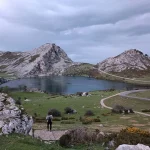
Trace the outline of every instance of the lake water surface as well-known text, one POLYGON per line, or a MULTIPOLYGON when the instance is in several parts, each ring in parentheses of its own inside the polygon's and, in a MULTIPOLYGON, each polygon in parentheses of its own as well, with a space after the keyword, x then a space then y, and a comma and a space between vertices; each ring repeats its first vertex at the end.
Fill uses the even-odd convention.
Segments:
POLYGON ((37 88, 51 93, 64 94, 70 94, 78 92, 85 92, 97 90, 104 90, 114 88, 112 89, 117 89, 122 90, 127 88, 130 89, 134 88, 134 85, 129 84, 115 81, 99 80, 93 78, 83 77, 73 77, 59 76, 56 76, 52 77, 45 77, 27 78, 19 79, 10 81, 0 86, 7 86, 12 88, 16 88, 20 86, 18 85, 25 85, 30 88, 37 88))

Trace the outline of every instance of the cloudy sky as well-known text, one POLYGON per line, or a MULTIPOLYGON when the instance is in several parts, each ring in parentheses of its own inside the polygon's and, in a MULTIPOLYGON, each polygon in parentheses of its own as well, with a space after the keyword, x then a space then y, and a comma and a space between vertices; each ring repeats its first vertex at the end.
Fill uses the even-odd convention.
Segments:
POLYGON ((45 43, 55 43, 65 50, 65 51, 69 56, 72 60, 82 62, 96 63, 108 57, 117 55, 122 52, 129 49, 135 48, 140 50, 145 53, 150 54, 150 0, 77 0, 0 0, 0 50, 5 51, 25 51, 30 50, 39 46, 45 43))

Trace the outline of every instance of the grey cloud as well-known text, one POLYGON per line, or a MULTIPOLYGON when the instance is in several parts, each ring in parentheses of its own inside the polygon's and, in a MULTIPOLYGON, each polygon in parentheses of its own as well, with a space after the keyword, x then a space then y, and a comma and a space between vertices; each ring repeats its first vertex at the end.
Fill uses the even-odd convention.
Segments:
POLYGON ((144 0, 140 1, 134 0, 130 1, 130 0, 123 1, 113 0, 109 1, 103 0, 53 0, 55 1, 44 0, 40 1, 36 0, 7 0, 3 1, 5 5, 0 5, 0 48, 6 50, 20 51, 21 50, 30 50, 43 44, 48 42, 55 43, 64 49, 71 58, 75 61, 83 61, 87 62, 96 63, 108 57, 114 56, 128 49, 132 48, 136 48, 141 50, 146 53, 150 53, 148 49, 150 45, 148 40, 150 37, 150 0, 144 0))

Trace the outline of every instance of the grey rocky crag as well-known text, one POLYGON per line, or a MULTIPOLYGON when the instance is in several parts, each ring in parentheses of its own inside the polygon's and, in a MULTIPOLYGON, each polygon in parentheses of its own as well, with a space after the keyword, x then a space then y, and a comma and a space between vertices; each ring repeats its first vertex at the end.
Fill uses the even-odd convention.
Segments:
POLYGON ((132 50, 128 50, 119 55, 115 57, 112 57, 107 59, 102 62, 98 63, 97 66, 99 71, 101 70, 107 72, 122 72, 128 70, 128 71, 131 70, 141 71, 150 70, 150 56, 149 58, 147 54, 143 54, 141 51, 134 49, 130 49, 132 50))
POLYGON ((0 71, 2 72, 13 73, 17 76, 23 77, 24 76, 33 76, 38 75, 36 76, 55 75, 62 75, 62 74, 66 68, 72 65, 73 63, 72 61, 62 49, 54 44, 47 43, 29 52, 0 52, 0 71))
POLYGON ((4 134, 17 133, 27 134, 31 131, 32 127, 33 121, 32 117, 22 113, 22 110, 18 108, 15 104, 15 101, 10 97, 6 94, 2 93, 0 93, 0 135, 4 134))

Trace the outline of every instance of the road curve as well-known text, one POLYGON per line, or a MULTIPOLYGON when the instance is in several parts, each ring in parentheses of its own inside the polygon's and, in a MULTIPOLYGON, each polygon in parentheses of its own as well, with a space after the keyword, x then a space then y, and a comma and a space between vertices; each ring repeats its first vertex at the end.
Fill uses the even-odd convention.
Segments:
MULTIPOLYGON (((121 96, 131 98, 136 98, 140 100, 146 100, 144 99, 149 100, 150 100, 150 99, 144 98, 135 97, 131 96, 127 96, 128 94, 136 92, 142 92, 147 91, 147 89, 145 90, 135 90, 122 92, 111 96, 105 98, 100 100, 100 105, 105 108, 110 109, 112 109, 112 107, 106 106, 104 102, 105 100, 109 99, 118 95, 121 96)), ((143 112, 134 111, 135 113, 146 116, 150 117, 150 114, 142 113, 143 112)))

